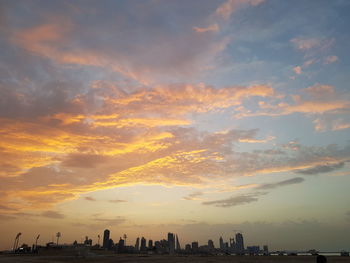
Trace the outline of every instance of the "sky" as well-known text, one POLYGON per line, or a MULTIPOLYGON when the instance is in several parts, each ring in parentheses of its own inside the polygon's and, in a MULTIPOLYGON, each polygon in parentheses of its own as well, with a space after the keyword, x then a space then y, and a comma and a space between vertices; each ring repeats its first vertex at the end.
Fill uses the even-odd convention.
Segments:
POLYGON ((20 243, 34 244, 36 236, 40 234, 39 244, 46 244, 60 231, 62 243, 79 242, 87 236, 95 242, 107 227, 115 241, 127 233, 127 244, 134 244, 136 237, 157 240, 166 238, 168 232, 177 233, 182 246, 195 240, 204 245, 211 238, 217 247, 221 235, 226 242, 237 232, 243 232, 246 245, 268 245, 273 250, 290 249, 349 250, 350 238, 350 99, 350 57, 349 52, 350 0, 281 1, 277 0, 184 0, 47 1, 35 0, 22 1, 0 0, 0 249, 10 249, 17 233, 22 232, 20 243))

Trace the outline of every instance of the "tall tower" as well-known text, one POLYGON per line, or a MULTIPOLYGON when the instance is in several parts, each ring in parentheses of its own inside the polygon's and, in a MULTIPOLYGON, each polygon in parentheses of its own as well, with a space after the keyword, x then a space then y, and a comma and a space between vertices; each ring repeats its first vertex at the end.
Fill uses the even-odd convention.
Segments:
POLYGON ((176 250, 179 251, 181 250, 180 242, 179 241, 177 233, 176 236, 176 250))
POLYGON ((221 236, 219 240, 220 248, 220 249, 224 249, 224 244, 223 239, 221 236))
POLYGON ((241 233, 237 233, 236 236, 236 253, 239 254, 244 254, 244 249, 245 251, 244 244, 243 235, 241 233))
POLYGON ((141 239, 141 246, 140 250, 142 251, 146 251, 147 249, 146 244, 146 240, 143 236, 141 239))
POLYGON ((210 249, 214 249, 214 242, 212 240, 208 240, 208 248, 210 249))
POLYGON ((174 254, 175 252, 175 239, 174 234, 169 232, 168 235, 169 252, 169 254, 174 254))
POLYGON ((140 241, 139 237, 137 237, 135 247, 136 251, 139 251, 140 247, 140 241))
POLYGON ((110 233, 110 232, 107 228, 105 231, 104 229, 103 242, 103 248, 107 249, 109 245, 110 233))

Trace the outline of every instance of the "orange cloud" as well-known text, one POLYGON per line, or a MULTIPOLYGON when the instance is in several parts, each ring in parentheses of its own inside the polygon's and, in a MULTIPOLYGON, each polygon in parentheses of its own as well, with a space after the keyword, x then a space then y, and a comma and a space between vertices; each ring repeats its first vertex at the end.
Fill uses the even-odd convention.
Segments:
POLYGON ((243 7, 241 6, 248 5, 255 6, 260 4, 265 1, 263 0, 227 0, 227 1, 223 3, 216 9, 215 14, 224 19, 229 19, 232 14, 237 10, 241 8, 243 7))
POLYGON ((193 30, 198 33, 213 32, 218 32, 220 29, 218 25, 219 24, 214 24, 212 25, 211 25, 207 27, 204 28, 200 27, 193 27, 193 30))
POLYGON ((325 64, 330 64, 338 61, 338 57, 333 55, 331 56, 327 56, 325 59, 325 64))
POLYGON ((293 68, 293 70, 296 74, 300 75, 302 72, 302 68, 299 66, 297 66, 293 68))

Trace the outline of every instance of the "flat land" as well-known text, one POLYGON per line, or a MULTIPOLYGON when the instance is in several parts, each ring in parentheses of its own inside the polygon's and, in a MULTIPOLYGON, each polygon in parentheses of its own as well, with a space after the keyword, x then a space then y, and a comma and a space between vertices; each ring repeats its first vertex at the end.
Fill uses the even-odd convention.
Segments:
MULTIPOLYGON (((97 255, 77 256, 33 255, 0 255, 0 263, 8 263, 12 262, 19 263, 32 263, 36 262, 41 263, 52 263, 71 262, 78 263, 82 262, 115 263, 133 262, 142 263, 162 263, 160 262, 173 263, 187 262, 196 263, 218 263, 222 262, 245 263, 277 263, 282 262, 293 263, 316 262, 316 257, 312 256, 227 256, 229 255, 221 256, 201 256, 197 255, 181 256, 157 255, 117 255, 97 255)), ((350 263, 350 257, 331 256, 327 258, 327 263, 350 263)))

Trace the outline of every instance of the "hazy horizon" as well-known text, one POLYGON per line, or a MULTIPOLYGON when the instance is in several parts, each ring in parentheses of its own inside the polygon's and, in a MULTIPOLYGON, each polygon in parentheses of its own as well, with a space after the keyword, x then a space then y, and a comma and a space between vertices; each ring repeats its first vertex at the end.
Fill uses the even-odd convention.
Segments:
POLYGON ((0 250, 12 248, 16 233, 22 232, 20 243, 34 244, 36 235, 41 234, 39 244, 45 244, 60 230, 62 243, 72 243, 88 236, 97 242, 97 235, 109 228, 114 242, 127 233, 127 243, 134 243, 137 236, 157 240, 165 238, 168 232, 178 233, 182 246, 195 240, 204 245, 211 238, 217 248, 220 235, 227 241, 237 231, 242 231, 247 245, 268 245, 271 250, 350 250, 350 132, 350 59, 349 51, 350 1, 342 0, 281 1, 277 0, 216 0, 50 1, 34 0, 22 1, 0 0, 0 250))

